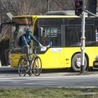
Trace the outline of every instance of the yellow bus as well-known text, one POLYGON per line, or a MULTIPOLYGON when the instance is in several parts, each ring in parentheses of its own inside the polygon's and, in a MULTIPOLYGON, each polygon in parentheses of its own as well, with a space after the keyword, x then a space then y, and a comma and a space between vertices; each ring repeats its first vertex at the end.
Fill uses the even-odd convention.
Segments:
MULTIPOLYGON (((22 55, 18 45, 17 44, 17 35, 22 32, 23 32, 24 28, 29 25, 31 28, 33 33, 43 45, 44 45, 48 44, 44 42, 49 41, 53 42, 52 43, 51 47, 47 48, 40 49, 39 54, 40 57, 42 61, 42 68, 45 69, 52 69, 67 68, 71 68, 75 71, 80 71, 81 61, 81 49, 80 51, 81 43, 81 18, 77 16, 73 15, 27 15, 23 16, 14 16, 12 20, 12 24, 13 24, 11 36, 10 41, 10 49, 8 50, 12 50, 9 53, 9 62, 12 67, 17 67, 20 55, 22 55), (19 32, 16 32, 15 30, 18 25, 19 27, 19 32), (42 28, 45 31, 43 32, 42 33, 42 28)), ((84 63, 85 61, 84 69, 86 69, 90 67, 97 68, 98 68, 98 30, 98 19, 94 17, 86 17, 86 28, 85 33, 86 39, 85 46, 86 44, 85 51, 85 58, 84 63)), ((33 46, 36 43, 32 43, 33 46)))

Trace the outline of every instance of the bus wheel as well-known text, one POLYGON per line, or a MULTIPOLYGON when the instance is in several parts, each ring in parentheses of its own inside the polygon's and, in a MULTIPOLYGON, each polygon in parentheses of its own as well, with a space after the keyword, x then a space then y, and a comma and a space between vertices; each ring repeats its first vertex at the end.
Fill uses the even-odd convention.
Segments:
MULTIPOLYGON (((72 58, 72 69, 75 71, 80 71, 81 67, 81 53, 79 53, 75 54, 72 58)), ((84 71, 87 67, 87 58, 85 56, 84 65, 84 71)))

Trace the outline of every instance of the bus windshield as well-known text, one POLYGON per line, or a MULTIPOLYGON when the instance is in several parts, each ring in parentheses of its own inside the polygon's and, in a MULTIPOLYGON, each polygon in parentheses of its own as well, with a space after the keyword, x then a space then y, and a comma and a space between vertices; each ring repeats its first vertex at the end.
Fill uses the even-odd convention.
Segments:
MULTIPOLYGON (((61 29, 60 25, 61 23, 61 19, 54 19, 52 21, 52 18, 38 18, 35 25, 37 26, 35 27, 43 27, 44 31, 44 32, 45 33, 41 34, 41 38, 39 38, 41 42, 43 45, 48 45, 44 43, 48 41, 51 42, 52 42, 52 46, 61 46, 61 29), (58 20, 59 22, 56 21, 58 20)), ((36 34, 36 30, 34 33, 36 34)))

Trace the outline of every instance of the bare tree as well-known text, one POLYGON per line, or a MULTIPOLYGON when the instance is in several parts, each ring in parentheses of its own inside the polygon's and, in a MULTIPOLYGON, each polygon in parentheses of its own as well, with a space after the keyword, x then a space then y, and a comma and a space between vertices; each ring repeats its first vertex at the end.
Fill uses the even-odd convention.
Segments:
POLYGON ((17 9, 18 15, 28 15, 32 14, 34 10, 33 10, 31 2, 27 2, 31 0, 20 0, 20 2, 18 4, 18 11, 17 9))
MULTIPOLYGON (((7 17, 6 13, 9 12, 10 12, 15 15, 24 15, 22 14, 27 15, 33 13, 33 12, 30 2, 29 2, 26 0, 20 0, 20 3, 18 3, 14 0, 13 1, 13 2, 10 0, 5 1, 7 0, 2 0, 4 1, 0 1, 1 4, 0 8, 2 8, 2 10, 0 10, 1 12, 0 18, 0 22, 6 22, 11 20, 7 17)), ((10 26, 6 25, 5 27, 4 25, 1 33, 0 36, 0 41, 7 36, 10 36, 11 33, 10 26)))
MULTIPOLYGON (((45 14, 43 13, 47 12, 48 8, 47 7, 47 3, 49 3, 49 9, 50 11, 63 10, 74 10, 74 0, 0 0, 0 22, 3 22, 10 21, 6 14, 8 12, 10 12, 14 15, 28 15, 33 14, 31 15, 36 14, 45 14)), ((5 27, 6 29, 7 30, 3 29, 2 32, 4 34, 0 34, 0 40, 2 36, 3 39, 5 37, 3 36, 10 35, 7 33, 11 33, 9 31, 9 26, 5 27)), ((89 0, 85 0, 85 1, 87 5, 87 1, 89 0)))

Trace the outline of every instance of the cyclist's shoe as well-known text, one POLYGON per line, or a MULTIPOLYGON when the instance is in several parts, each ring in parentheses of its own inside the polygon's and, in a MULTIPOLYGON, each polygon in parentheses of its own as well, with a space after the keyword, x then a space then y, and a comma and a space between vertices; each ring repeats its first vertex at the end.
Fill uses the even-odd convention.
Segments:
POLYGON ((30 68, 30 66, 28 66, 26 72, 26 73, 29 72, 30 68))
POLYGON ((30 69, 28 73, 30 77, 31 75, 32 77, 32 70, 30 69))
POLYGON ((50 44, 46 46, 48 49, 51 45, 50 44))
POLYGON ((26 74, 25 72, 24 77, 26 74))

